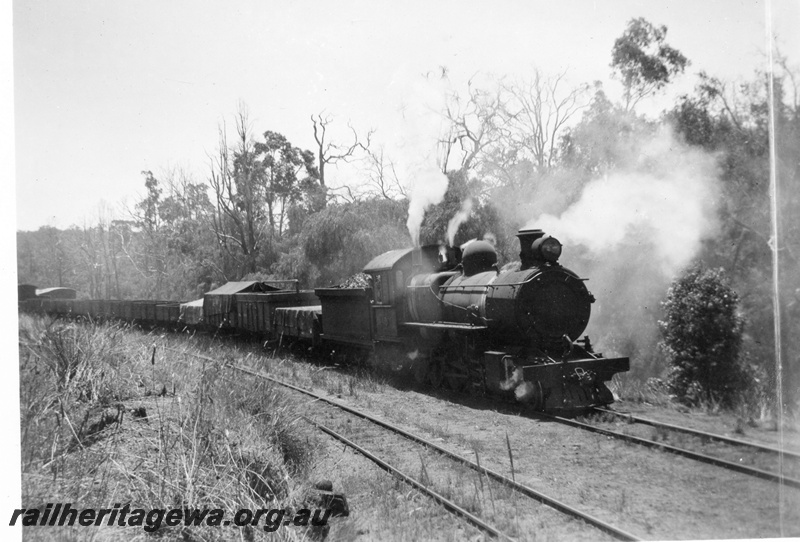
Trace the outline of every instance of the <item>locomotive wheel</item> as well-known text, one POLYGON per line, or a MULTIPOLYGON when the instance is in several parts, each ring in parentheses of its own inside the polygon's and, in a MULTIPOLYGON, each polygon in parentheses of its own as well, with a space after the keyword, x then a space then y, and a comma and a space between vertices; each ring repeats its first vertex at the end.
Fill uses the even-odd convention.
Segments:
POLYGON ((466 387, 468 380, 467 376, 459 373, 452 372, 452 367, 450 372, 446 373, 445 377, 448 387, 454 391, 458 392, 463 391, 466 387))
POLYGON ((428 380, 433 388, 438 389, 442 386, 444 379, 444 368, 442 360, 436 356, 433 355, 429 363, 428 380))
POLYGON ((429 383, 429 360, 424 358, 419 358, 414 360, 412 367, 413 367, 413 372, 414 378, 416 383, 421 385, 429 383))
POLYGON ((533 393, 532 404, 534 409, 540 411, 545 410, 545 396, 544 391, 540 380, 533 383, 534 388, 533 393))

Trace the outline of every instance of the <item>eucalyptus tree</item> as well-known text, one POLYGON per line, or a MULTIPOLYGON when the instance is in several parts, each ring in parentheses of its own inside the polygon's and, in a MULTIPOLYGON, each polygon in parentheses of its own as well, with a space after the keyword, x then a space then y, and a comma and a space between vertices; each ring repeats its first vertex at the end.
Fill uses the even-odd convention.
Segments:
POLYGON ((224 126, 220 128, 220 141, 216 156, 212 158, 209 182, 215 199, 211 223, 219 248, 225 259, 223 268, 226 278, 256 272, 259 265, 268 266, 267 260, 272 258, 273 242, 282 236, 287 225, 290 206, 301 200, 318 178, 314 153, 294 146, 280 133, 269 131, 263 132, 263 140, 257 141, 250 134, 250 125, 247 112, 242 107, 236 117, 236 140, 232 147, 228 144, 224 126))
POLYGON ((667 26, 655 26, 642 17, 631 19, 621 37, 616 40, 613 47, 611 67, 615 76, 622 81, 625 92, 625 110, 632 110, 641 99, 664 87, 675 76, 683 72, 690 63, 682 53, 665 42, 667 31, 667 26))

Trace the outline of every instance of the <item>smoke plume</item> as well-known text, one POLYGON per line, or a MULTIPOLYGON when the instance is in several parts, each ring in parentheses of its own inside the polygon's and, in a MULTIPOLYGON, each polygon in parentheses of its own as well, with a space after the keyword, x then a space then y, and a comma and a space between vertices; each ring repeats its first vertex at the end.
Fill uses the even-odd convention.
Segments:
POLYGON ((426 209, 442 201, 449 182, 439 163, 439 147, 445 125, 442 113, 449 84, 448 80, 440 74, 419 75, 402 68, 394 76, 390 88, 390 99, 399 104, 396 121, 392 128, 394 164, 398 177, 405 186, 410 186, 408 228, 414 246, 419 245, 419 235, 426 209))
POLYGON ((459 228, 463 222, 467 220, 472 210, 473 205, 471 197, 463 201, 461 209, 452 217, 448 223, 447 232, 447 237, 448 245, 453 246, 455 238, 459 228))
POLYGON ((642 147, 639 160, 631 171, 618 172, 590 181, 584 188, 579 199, 559 216, 544 215, 529 223, 559 237, 563 243, 585 247, 592 256, 603 257, 626 246, 645 252, 656 261, 659 274, 666 278, 671 278, 691 261, 698 251, 703 240, 716 231, 717 166, 714 157, 698 150, 690 148, 675 140, 670 129, 664 129, 642 147))
MULTIPOLYGON (((716 214, 718 187, 716 160, 714 156, 679 142, 667 128, 640 142, 632 162, 586 184, 573 204, 557 216, 545 214, 528 223, 527 227, 539 227, 564 243, 564 264, 590 279, 587 285, 598 300, 594 306, 589 331, 606 353, 633 356, 641 364, 652 363, 658 336, 659 303, 671 282, 699 253, 703 240, 714 235, 717 227, 716 214)), ((649 377, 655 370, 650 368, 639 373, 649 377)))
POLYGON ((413 172, 414 183, 409 200, 409 215, 406 223, 414 246, 418 246, 420 242, 420 231, 426 209, 431 206, 440 203, 444 197, 448 186, 448 178, 437 169, 422 166, 416 168, 413 172))

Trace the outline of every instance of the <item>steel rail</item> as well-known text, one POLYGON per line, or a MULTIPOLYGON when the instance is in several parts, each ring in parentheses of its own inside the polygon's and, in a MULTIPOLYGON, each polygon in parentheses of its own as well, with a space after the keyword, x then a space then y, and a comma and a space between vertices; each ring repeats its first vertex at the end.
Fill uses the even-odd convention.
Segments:
POLYGON ((357 444, 322 424, 303 416, 306 421, 337 440, 352 448, 387 472, 423 493, 431 498, 450 512, 462 517, 482 531, 498 538, 513 541, 514 539, 466 510, 437 492, 429 488, 419 481, 404 473, 357 444))
MULTIPOLYGON (((494 537, 514 542, 513 538, 489 524, 427 486, 396 468, 366 449, 324 425, 306 416, 301 416, 304 420, 330 436, 355 450, 387 472, 431 498, 450 512, 463 518, 480 530, 494 537)), ((229 362, 222 362, 224 366, 276 383, 325 401, 325 399, 299 387, 286 383, 249 369, 229 362)), ((186 351, 182 351, 167 347, 163 349, 185 355, 189 355, 215 363, 219 361, 207 356, 186 351)), ((155 356, 155 348, 152 355, 155 356)))
POLYGON ((550 419, 571 426, 580 428, 597 433, 648 447, 655 448, 678 455, 731 470, 795 488, 800 488, 800 480, 725 460, 658 442, 602 428, 586 423, 546 413, 537 412, 533 415, 543 418, 550 419))
MULTIPOLYGON (((224 363, 228 367, 275 383, 311 397, 362 418, 436 451, 443 455, 516 490, 525 495, 562 513, 579 519, 619 540, 640 541, 640 537, 613 526, 589 514, 579 511, 569 505, 525 485, 517 482, 497 472, 471 461, 436 444, 361 411, 302 388, 248 368, 229 363, 224 363)), ((220 361, 200 354, 165 347, 165 349, 182 354, 189 355, 214 362, 220 361)))
MULTIPOLYGON (((620 540, 627 540, 636 541, 642 538, 615 527, 595 517, 580 511, 558 500, 548 496, 530 487, 519 483, 505 476, 450 451, 436 444, 359 410, 321 396, 315 393, 248 368, 229 363, 228 367, 275 383, 309 396, 385 428, 413 441, 423 445, 482 474, 486 475, 562 513, 580 519, 598 529, 620 540)), ((195 354, 190 354, 200 357, 205 357, 195 354)))
POLYGON ((781 449, 768 446, 721 435, 702 431, 645 418, 634 415, 596 406, 593 411, 611 414, 621 418, 652 427, 662 428, 695 436, 734 445, 753 448, 760 451, 779 454, 796 459, 800 459, 800 453, 781 449))

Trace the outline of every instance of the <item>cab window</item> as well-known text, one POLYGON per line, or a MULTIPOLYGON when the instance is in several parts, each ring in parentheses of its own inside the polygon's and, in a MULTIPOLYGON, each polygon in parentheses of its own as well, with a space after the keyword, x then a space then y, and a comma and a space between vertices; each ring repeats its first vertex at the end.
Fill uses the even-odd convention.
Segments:
POLYGON ((382 282, 382 278, 380 274, 376 274, 375 277, 373 288, 375 300, 376 304, 382 304, 383 294, 382 282))

